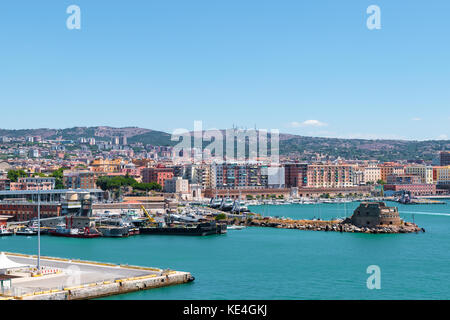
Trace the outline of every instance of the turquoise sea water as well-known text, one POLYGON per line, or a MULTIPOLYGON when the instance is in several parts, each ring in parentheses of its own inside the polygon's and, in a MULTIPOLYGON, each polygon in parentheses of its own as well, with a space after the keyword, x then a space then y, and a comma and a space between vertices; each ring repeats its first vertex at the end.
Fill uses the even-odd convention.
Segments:
MULTIPOLYGON (((193 283, 109 297, 108 299, 450 299, 450 205, 401 205, 390 203, 398 206, 402 217, 408 221, 414 220, 420 226, 426 229, 426 233, 413 234, 381 235, 306 231, 251 227, 244 230, 229 230, 227 235, 200 237, 162 236, 141 235, 122 239, 105 238, 89 239, 74 239, 43 236, 41 241, 42 255, 167 268, 191 272, 197 278, 193 283), (366 281, 369 276, 366 272, 368 265, 378 265, 381 269, 381 290, 367 290, 366 281)), ((299 218, 320 217, 324 219, 345 216, 345 207, 349 216, 358 203, 338 204, 261 206, 251 207, 252 211, 266 215, 299 218)), ((36 254, 37 237, 15 237, 0 238, 0 250, 36 254)))

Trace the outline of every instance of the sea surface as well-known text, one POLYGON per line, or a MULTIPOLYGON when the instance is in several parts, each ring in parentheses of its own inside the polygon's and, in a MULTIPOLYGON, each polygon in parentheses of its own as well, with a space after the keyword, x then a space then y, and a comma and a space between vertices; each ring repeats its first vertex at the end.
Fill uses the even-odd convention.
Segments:
MULTIPOLYGON (((229 230, 228 234, 203 237, 143 235, 119 239, 109 238, 77 239, 41 236, 41 255, 164 268, 191 272, 196 279, 193 283, 109 297, 104 299, 450 299, 450 199, 445 199, 446 205, 400 205, 396 203, 387 203, 399 207, 400 214, 406 221, 413 221, 425 229, 426 233, 410 234, 366 234, 308 231, 250 227, 243 230, 229 230), (366 283, 369 276, 366 269, 372 265, 379 266, 381 273, 381 288, 369 290, 366 283)), ((294 205, 268 205, 250 207, 252 211, 265 215, 296 218, 329 218, 350 216, 359 203, 342 204, 294 205)), ((4 251, 37 254, 37 237, 0 237, 0 251, 4 251)))

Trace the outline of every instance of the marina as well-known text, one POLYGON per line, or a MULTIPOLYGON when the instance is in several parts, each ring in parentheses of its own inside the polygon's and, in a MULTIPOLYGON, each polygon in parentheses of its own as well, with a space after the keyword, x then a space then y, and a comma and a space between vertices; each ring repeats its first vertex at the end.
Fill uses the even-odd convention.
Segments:
MULTIPOLYGON (((393 234, 378 234, 327 232, 260 227, 248 227, 242 230, 230 230, 225 235, 200 237, 160 235, 138 235, 119 239, 105 237, 90 239, 64 238, 42 235, 42 254, 46 256, 71 258, 75 260, 96 261, 118 265, 157 266, 162 269, 185 270, 195 275, 195 281, 185 285, 165 287, 105 297, 101 299, 150 299, 154 300, 181 299, 285 299, 433 299, 450 298, 450 274, 447 266, 450 247, 450 205, 437 207, 433 205, 411 206, 388 202, 388 206, 398 206, 401 217, 426 229, 427 233, 393 234), (367 290, 365 285, 367 277, 366 268, 370 265, 380 265, 382 272, 382 290, 367 290), (436 270, 440 270, 442 277, 438 278, 430 276, 436 270), (448 215, 434 215, 435 212, 448 215)), ((250 211, 269 217, 275 217, 298 220, 312 219, 315 214, 325 220, 331 220, 339 216, 345 217, 344 204, 321 204, 316 206, 293 204, 280 206, 250 206, 250 211)), ((19 252, 36 255, 36 237, 0 237, 0 251, 19 252)), ((348 217, 360 204, 346 204, 348 217)))

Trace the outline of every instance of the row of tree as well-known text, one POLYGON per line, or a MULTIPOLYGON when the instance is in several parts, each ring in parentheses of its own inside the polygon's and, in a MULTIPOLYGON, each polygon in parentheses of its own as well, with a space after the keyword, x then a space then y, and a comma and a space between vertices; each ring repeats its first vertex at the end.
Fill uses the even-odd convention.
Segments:
MULTIPOLYGON (((112 177, 108 176, 102 176, 97 179, 96 183, 98 187, 105 191, 116 191, 123 187, 131 187, 135 190, 144 191, 162 191, 162 186, 159 184, 154 182, 150 183, 140 183, 136 181, 133 177, 127 176, 116 176, 112 177)), ((60 168, 47 175, 40 173, 36 173, 32 176, 47 177, 55 177, 55 189, 64 189, 63 176, 63 171, 69 168, 60 168)), ((7 175, 8 179, 12 182, 17 182, 19 178, 24 177, 28 177, 28 174, 23 170, 10 170, 7 175)))
POLYGON ((105 191, 114 191, 119 189, 123 187, 131 187, 136 190, 145 191, 161 191, 162 189, 161 185, 157 183, 153 182, 149 183, 140 183, 136 181, 133 177, 127 176, 112 176, 114 177, 106 176, 102 176, 97 179, 96 183, 98 187, 105 191))

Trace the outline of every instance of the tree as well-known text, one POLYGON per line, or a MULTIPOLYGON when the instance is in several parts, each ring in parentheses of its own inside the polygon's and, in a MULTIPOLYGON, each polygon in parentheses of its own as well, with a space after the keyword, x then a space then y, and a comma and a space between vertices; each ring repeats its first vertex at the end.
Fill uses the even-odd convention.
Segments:
POLYGON ((132 177, 127 174, 126 176, 116 176, 112 177, 106 176, 102 176, 97 179, 96 183, 98 187, 105 191, 115 191, 117 192, 120 188, 125 187, 131 187, 134 189, 144 191, 161 191, 163 187, 159 184, 154 182, 148 183, 139 183, 132 177))
POLYGON ((50 177, 54 177, 55 179, 55 189, 64 189, 65 187, 63 181, 63 171, 69 169, 65 167, 62 167, 57 170, 53 171, 50 175, 50 177))
POLYGON ((26 172, 23 170, 9 170, 7 176, 8 179, 12 182, 17 182, 19 177, 26 177, 28 176, 26 172))
POLYGON ((224 220, 228 217, 223 213, 218 214, 215 218, 215 220, 219 221, 220 220, 224 220))
POLYGON ((387 184, 386 183, 384 180, 380 179, 377 181, 377 184, 383 185, 387 184))

